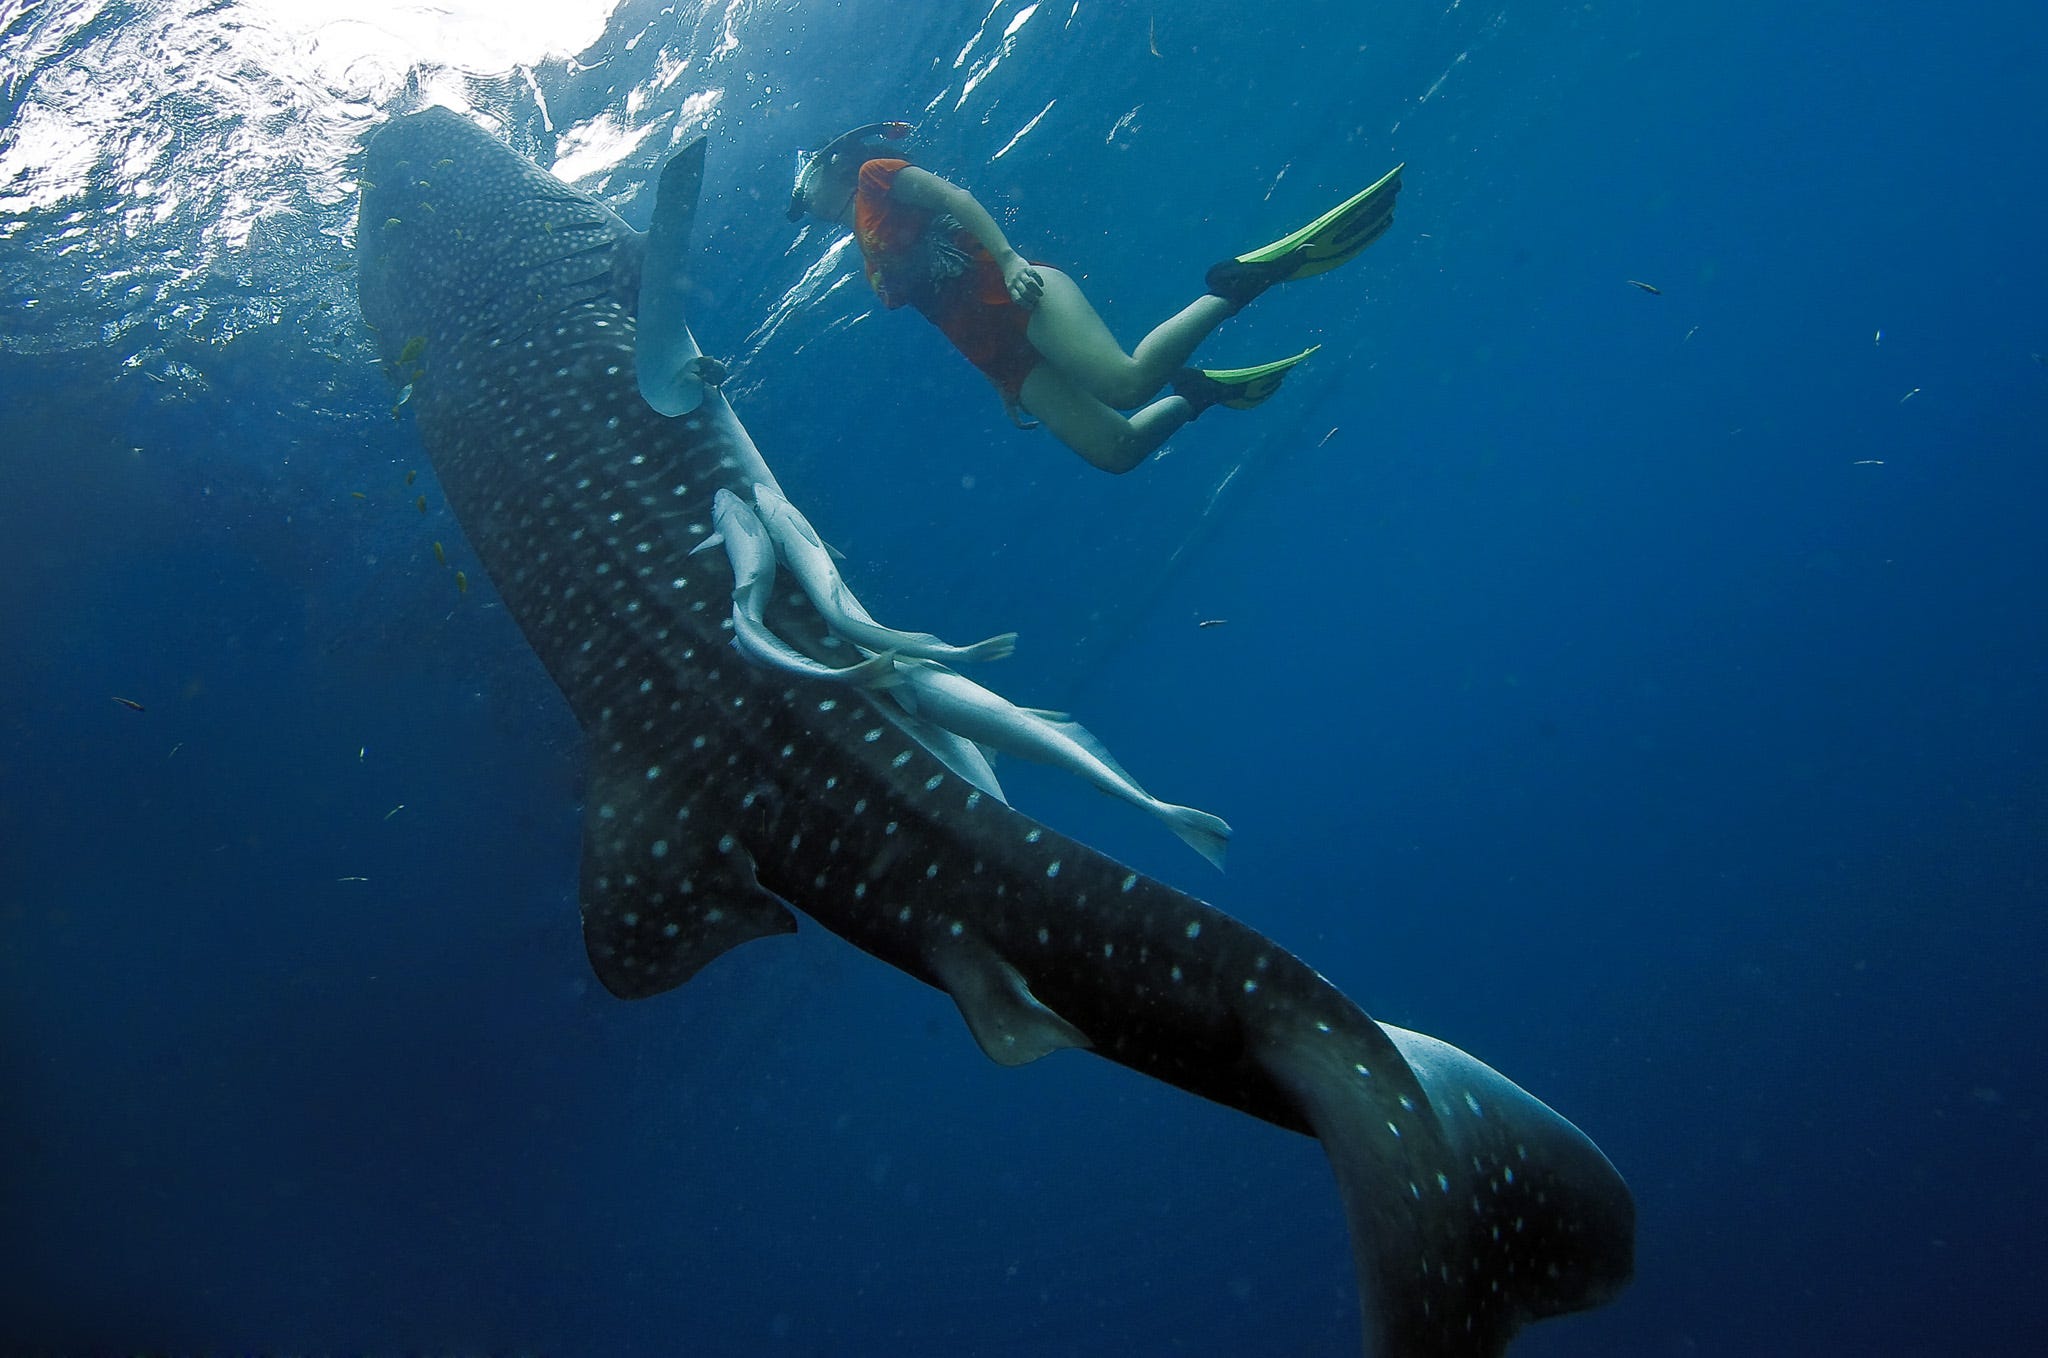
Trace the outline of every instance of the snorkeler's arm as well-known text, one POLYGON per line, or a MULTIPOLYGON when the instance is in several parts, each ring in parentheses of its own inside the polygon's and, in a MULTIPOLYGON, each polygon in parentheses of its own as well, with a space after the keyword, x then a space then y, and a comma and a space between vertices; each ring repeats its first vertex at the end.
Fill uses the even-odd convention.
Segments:
POLYGON ((910 206, 952 215, 986 248, 1002 270, 1012 299, 1025 307, 1034 306, 1043 292, 1043 278, 1010 244, 990 213, 967 191, 916 166, 906 166, 894 177, 889 197, 910 206))

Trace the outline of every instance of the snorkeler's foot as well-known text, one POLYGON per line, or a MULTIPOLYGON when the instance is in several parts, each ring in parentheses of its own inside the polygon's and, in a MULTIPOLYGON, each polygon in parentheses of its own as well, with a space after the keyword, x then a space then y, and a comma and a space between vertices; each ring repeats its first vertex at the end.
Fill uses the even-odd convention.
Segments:
POLYGON ((1204 369, 1182 368, 1171 382, 1174 393, 1190 403, 1193 409, 1192 419, 1216 404, 1235 409, 1251 409, 1274 395, 1289 370, 1321 348, 1317 345, 1288 358, 1257 366, 1235 369, 1204 369))
POLYGON ((1212 266, 1206 278, 1207 290, 1231 303, 1233 313, 1274 284, 1312 276, 1336 267, 1356 256, 1390 228, 1404 165, 1398 165, 1378 181, 1301 228, 1273 242, 1212 266))
POLYGON ((1210 267, 1205 276, 1205 292, 1225 299, 1233 316, 1269 288, 1292 277, 1306 253, 1305 245, 1286 255, 1266 261, 1250 261, 1240 258, 1226 259, 1210 267))

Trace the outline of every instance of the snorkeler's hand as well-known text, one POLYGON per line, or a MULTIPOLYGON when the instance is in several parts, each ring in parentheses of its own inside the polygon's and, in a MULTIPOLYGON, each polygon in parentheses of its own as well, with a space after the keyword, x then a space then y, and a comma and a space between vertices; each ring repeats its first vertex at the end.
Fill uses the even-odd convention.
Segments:
POLYGON ((1001 263, 1008 293, 1015 303, 1027 309, 1035 308, 1042 295, 1044 288, 1043 277, 1020 255, 1013 252, 1001 263))

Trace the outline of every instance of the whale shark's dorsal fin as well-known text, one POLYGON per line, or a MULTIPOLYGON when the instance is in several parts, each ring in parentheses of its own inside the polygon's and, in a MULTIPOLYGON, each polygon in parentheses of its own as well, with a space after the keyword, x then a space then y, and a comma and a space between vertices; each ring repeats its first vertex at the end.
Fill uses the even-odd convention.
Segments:
POLYGON ((699 136, 670 159, 659 180, 653 218, 645 243, 638 295, 635 370, 639 390, 649 406, 665 416, 679 416, 696 410, 704 398, 700 349, 686 322, 689 272, 684 262, 699 201, 705 165, 706 138, 699 136))

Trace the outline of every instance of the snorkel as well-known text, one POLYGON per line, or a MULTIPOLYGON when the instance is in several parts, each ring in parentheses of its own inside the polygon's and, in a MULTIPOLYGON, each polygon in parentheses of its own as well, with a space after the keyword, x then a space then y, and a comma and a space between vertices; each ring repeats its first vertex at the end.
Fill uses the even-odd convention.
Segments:
POLYGON ((863 124, 841 134, 816 151, 798 150, 792 193, 787 215, 790 222, 799 222, 810 208, 813 195, 827 171, 851 152, 883 149, 864 145, 871 139, 878 138, 899 141, 909 136, 913 129, 910 123, 896 121, 863 124))

